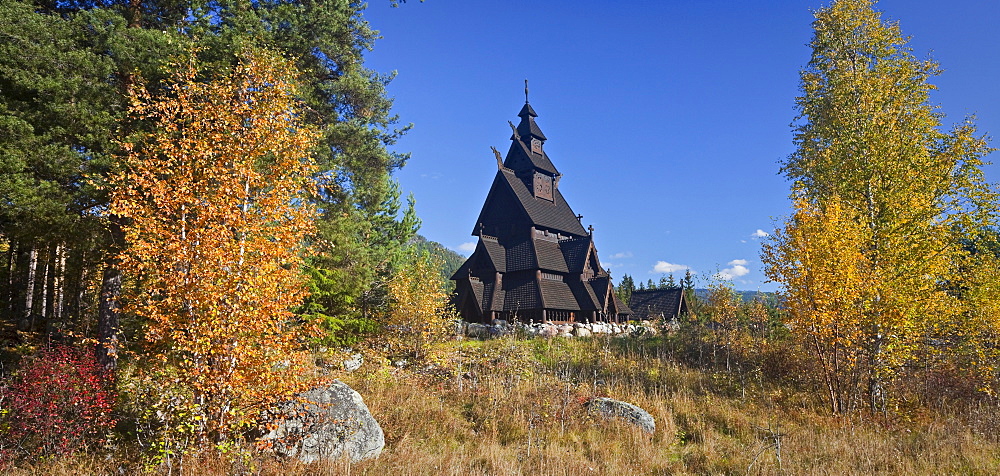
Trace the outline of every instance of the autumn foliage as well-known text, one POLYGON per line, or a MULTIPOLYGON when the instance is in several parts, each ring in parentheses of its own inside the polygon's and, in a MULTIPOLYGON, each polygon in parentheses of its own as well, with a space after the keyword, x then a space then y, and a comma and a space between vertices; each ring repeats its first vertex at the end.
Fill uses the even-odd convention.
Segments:
POLYGON ((456 316, 451 310, 438 268, 437 263, 426 253, 419 253, 411 248, 401 259, 388 284, 389 298, 391 302, 390 311, 386 321, 385 334, 393 347, 405 353, 418 358, 423 357, 429 345, 446 337, 456 316))
MULTIPOLYGON (((884 412, 892 403, 891 387, 902 378, 939 366, 996 368, 996 363, 969 356, 989 347, 1000 320, 985 295, 995 294, 997 252, 972 253, 969 245, 996 224, 997 193, 983 180, 983 158, 990 150, 970 119, 943 133, 940 114, 930 102, 931 79, 941 71, 934 61, 915 58, 897 24, 883 21, 871 0, 841 0, 815 13, 812 59, 801 75, 802 96, 796 98, 800 114, 795 131, 796 150, 786 161, 782 170, 793 183, 794 214, 762 251, 769 277, 783 286, 793 334, 803 338, 816 359, 828 391, 830 408, 837 413, 863 408, 884 412)), ((987 372, 981 372, 983 388, 992 384, 987 372)))
POLYGON ((3 408, 10 412, 6 415, 8 427, 1 433, 4 446, 35 455, 64 455, 94 447, 102 443, 115 422, 112 409, 116 400, 112 382, 99 367, 92 349, 57 345, 46 349, 26 361, 2 399, 3 408))
POLYGON ((115 177, 110 212, 126 218, 128 249, 122 257, 122 270, 136 281, 124 308, 143 319, 145 348, 139 356, 151 373, 145 376, 166 388, 157 403, 165 419, 182 414, 195 441, 220 441, 252 423, 262 407, 300 387, 303 357, 300 339, 305 329, 295 324, 290 309, 300 303, 304 290, 301 271, 305 238, 313 229, 314 210, 308 199, 314 166, 309 156, 318 134, 300 121, 301 106, 296 99, 296 74, 289 61, 266 51, 246 52, 229 75, 202 78, 194 57, 176 65, 166 94, 152 97, 140 91, 133 94, 131 112, 137 120, 153 122, 153 131, 122 144, 130 152, 120 173, 115 177))

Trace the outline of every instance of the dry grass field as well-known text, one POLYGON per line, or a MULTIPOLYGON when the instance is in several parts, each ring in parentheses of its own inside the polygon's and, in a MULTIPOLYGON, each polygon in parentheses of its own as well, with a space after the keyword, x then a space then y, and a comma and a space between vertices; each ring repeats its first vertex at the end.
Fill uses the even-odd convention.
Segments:
MULTIPOLYGON (((435 348, 426 361, 401 368, 371 357, 363 370, 342 378, 360 393, 386 433, 386 448, 379 458, 354 464, 302 465, 239 452, 193 456, 171 472, 195 475, 231 474, 484 475, 788 474, 844 475, 849 474, 1000 474, 1000 445, 996 428, 996 404, 985 401, 932 408, 919 405, 876 416, 857 414, 849 418, 830 416, 808 378, 787 377, 785 382, 770 381, 759 374, 722 368, 700 369, 682 363, 656 339, 599 338, 575 339, 498 339, 486 341, 454 341, 435 348), (652 436, 626 423, 589 414, 583 404, 596 395, 627 401, 647 410, 657 421, 652 436)), ((45 461, 6 470, 10 474, 132 474, 165 470, 133 462, 141 459, 119 449, 116 458, 85 456, 45 461)))

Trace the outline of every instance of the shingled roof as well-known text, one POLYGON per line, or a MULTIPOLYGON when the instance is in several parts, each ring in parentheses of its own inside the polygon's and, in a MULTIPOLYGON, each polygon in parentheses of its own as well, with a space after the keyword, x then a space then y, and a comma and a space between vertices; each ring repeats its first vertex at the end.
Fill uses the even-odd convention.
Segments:
POLYGON ((503 272, 507 272, 506 263, 506 251, 502 245, 498 242, 496 238, 491 237, 481 236, 479 243, 477 246, 477 253, 481 249, 485 252, 496 271, 503 272))
POLYGON ((517 131, 520 136, 533 136, 544 141, 547 139, 533 119, 538 116, 527 101, 518 114, 521 120, 517 128, 517 131))
POLYGON ((633 317, 637 319, 650 319, 662 317, 669 319, 674 318, 687 310, 686 302, 682 287, 646 290, 633 290, 629 306, 633 312, 633 317))
POLYGON ((541 279, 539 282, 544 306, 547 308, 565 310, 581 310, 581 306, 569 285, 567 283, 550 279, 541 279))
POLYGON ((546 172, 550 175, 559 175, 558 171, 543 150, 541 154, 532 152, 524 141, 519 139, 514 139, 508 151, 507 158, 504 162, 504 165, 513 170, 519 172, 529 171, 533 168, 546 172))
POLYGON ((566 240, 560 242, 560 247, 563 253, 565 261, 570 272, 582 272, 584 268, 592 240, 592 236, 588 235, 587 236, 566 240))
POLYGON ((553 201, 535 198, 526 183, 509 171, 500 171, 523 208, 525 209, 536 228, 541 228, 581 236, 587 235, 586 231, 558 189, 553 190, 553 201))

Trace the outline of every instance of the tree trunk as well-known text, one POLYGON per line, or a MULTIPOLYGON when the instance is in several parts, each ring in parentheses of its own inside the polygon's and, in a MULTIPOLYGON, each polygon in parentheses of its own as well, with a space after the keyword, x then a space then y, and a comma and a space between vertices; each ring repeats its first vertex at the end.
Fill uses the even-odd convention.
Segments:
POLYGON ((64 246, 58 245, 55 251, 55 274, 53 302, 53 307, 54 311, 52 317, 51 325, 58 323, 59 327, 64 329, 66 325, 64 318, 65 292, 67 278, 66 267, 66 250, 64 246))
POLYGON ((115 369, 117 364, 118 334, 120 326, 119 309, 118 301, 121 289, 120 261, 118 257, 119 244, 123 242, 123 231, 118 217, 112 216, 109 222, 109 229, 112 239, 112 244, 109 248, 107 257, 104 264, 99 302, 98 323, 98 337, 97 356, 98 362, 104 370, 109 371, 115 369))
POLYGON ((54 307, 55 267, 55 251, 56 245, 50 245, 46 250, 46 255, 44 260, 40 312, 40 322, 36 323, 35 328, 48 331, 51 323, 54 312, 54 307))
POLYGON ((0 309, 3 313, 2 317, 12 321, 16 313, 16 307, 15 303, 17 294, 15 290, 15 271, 17 270, 16 263, 16 251, 17 246, 12 242, 8 242, 8 249, 5 258, 3 270, 3 274, 0 278, 0 282, 5 286, 0 297, 3 301, 0 309))
POLYGON ((117 259, 110 259, 105 264, 102 278, 98 320, 98 337, 97 358, 101 367, 108 371, 116 369, 117 360, 119 320, 118 307, 118 299, 121 287, 121 277, 117 259))
POLYGON ((35 286, 35 274, 37 263, 37 253, 34 247, 30 247, 29 252, 28 265, 26 269, 27 276, 25 282, 24 306, 22 310, 22 315, 19 324, 19 328, 24 331, 30 331, 32 322, 34 298, 35 286))

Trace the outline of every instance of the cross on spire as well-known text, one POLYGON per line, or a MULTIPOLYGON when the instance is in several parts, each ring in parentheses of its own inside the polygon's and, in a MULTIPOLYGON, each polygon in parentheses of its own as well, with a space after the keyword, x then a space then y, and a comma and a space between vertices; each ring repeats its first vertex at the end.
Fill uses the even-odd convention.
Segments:
POLYGON ((524 92, 525 94, 525 103, 528 104, 528 95, 529 91, 528 86, 528 80, 526 79, 524 80, 525 84, 524 92))

